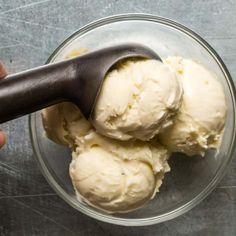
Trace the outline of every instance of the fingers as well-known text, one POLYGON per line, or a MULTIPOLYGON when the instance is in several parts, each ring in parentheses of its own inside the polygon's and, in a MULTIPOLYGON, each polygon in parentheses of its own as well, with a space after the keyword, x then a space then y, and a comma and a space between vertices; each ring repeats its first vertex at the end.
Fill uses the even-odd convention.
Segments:
POLYGON ((2 63, 0 61, 0 79, 4 78, 7 74, 6 70, 2 63))
POLYGON ((4 132, 2 131, 0 131, 0 149, 6 142, 6 136, 4 132))
MULTIPOLYGON (((6 142, 6 136, 4 132, 0 130, 0 149, 6 142)), ((3 79, 7 74, 7 73, 2 63, 0 61, 0 79, 3 79)))
MULTIPOLYGON (((0 149, 6 142, 6 136, 4 132, 0 130, 0 149)), ((0 79, 3 79, 7 74, 7 73, 2 63, 0 61, 0 79)))

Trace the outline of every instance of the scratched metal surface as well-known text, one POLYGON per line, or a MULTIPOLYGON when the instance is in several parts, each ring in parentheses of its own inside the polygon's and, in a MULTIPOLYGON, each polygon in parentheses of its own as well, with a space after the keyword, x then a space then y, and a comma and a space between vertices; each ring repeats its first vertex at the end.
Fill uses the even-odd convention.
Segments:
MULTIPOLYGON (((97 235, 169 235, 236 235, 236 158, 232 163, 226 175, 214 192, 199 205, 189 212, 173 220, 158 225, 138 228, 114 226, 94 220, 74 210, 61 200, 49 186, 41 174, 34 160, 32 149, 29 139, 27 117, 1 125, 8 135, 8 143, 0 152, 0 236, 17 235, 97 235)), ((103 0, 99 1, 85 0, 0 0, 0 60, 4 61, 9 71, 14 72, 43 64, 56 46, 65 38, 80 27, 93 20, 113 14, 129 12, 142 12, 156 14, 176 20, 191 28, 205 38, 216 50, 224 60, 236 82, 236 0, 191 1, 173 0, 166 1, 144 0, 140 1, 114 0, 103 0)))

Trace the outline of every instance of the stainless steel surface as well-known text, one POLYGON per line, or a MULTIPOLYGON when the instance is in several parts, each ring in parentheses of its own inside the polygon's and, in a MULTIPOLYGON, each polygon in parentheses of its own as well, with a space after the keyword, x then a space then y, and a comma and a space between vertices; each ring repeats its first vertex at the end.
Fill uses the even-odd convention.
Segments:
MULTIPOLYGON (((0 151, 0 235, 228 235, 236 235, 236 176, 235 172, 236 166, 235 158, 227 174, 212 194, 199 205, 189 212, 173 220, 158 225, 139 228, 128 228, 110 225, 96 221, 75 211, 55 195, 42 176, 33 157, 31 145, 29 141, 27 118, 21 118, 16 121, 8 123, 2 126, 9 135, 8 145, 0 151)), ((14 72, 36 66, 44 63, 54 48, 66 37, 80 27, 92 20, 112 14, 127 12, 145 12, 164 16, 178 21, 193 29, 209 42, 216 50, 224 60, 234 80, 236 76, 236 14, 236 1, 222 1, 218 0, 206 1, 171 0, 167 1, 114 1, 80 1, 72 0, 64 1, 60 0, 28 1, 0 0, 0 59, 6 63, 9 71, 14 72)))

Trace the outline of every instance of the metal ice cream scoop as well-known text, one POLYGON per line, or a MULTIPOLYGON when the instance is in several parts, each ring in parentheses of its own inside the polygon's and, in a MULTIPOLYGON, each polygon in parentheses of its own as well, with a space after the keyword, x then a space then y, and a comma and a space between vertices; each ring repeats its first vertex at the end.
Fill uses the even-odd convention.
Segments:
POLYGON ((57 63, 47 65, 29 70, 19 73, 7 76, 5 79, 0 81, 0 123, 5 122, 46 107, 63 101, 70 101, 76 104, 85 117, 88 119, 92 111, 101 87, 103 81, 108 71, 113 65, 121 60, 128 58, 135 57, 151 58, 161 60, 159 56, 149 48, 136 44, 126 44, 102 49, 71 59, 57 63))

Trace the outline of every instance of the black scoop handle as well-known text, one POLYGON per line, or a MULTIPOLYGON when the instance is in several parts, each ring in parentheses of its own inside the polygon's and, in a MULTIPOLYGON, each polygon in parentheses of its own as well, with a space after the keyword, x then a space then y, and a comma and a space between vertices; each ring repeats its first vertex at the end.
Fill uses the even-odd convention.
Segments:
POLYGON ((59 102, 68 100, 68 92, 72 86, 72 82, 76 76, 76 66, 72 60, 65 61, 48 65, 16 74, 10 75, 4 79, 0 81, 0 123, 8 121, 24 115, 41 109, 48 106, 59 102))

